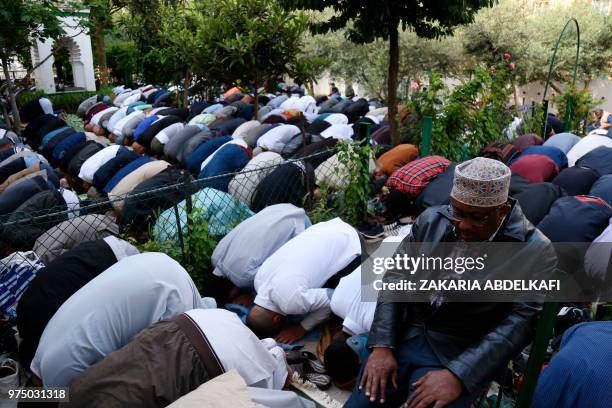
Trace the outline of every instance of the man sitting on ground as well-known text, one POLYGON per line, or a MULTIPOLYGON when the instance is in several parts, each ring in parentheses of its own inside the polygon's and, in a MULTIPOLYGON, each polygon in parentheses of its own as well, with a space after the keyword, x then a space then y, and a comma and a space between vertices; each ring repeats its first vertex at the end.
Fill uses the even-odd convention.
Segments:
POLYGON ((595 129, 602 129, 609 130, 612 126, 612 114, 602 109, 596 109, 591 112, 591 116, 592 122, 587 127, 587 131, 590 132, 595 129))
MULTIPOLYGON (((535 319, 542 306, 536 303, 452 302, 439 295, 428 302, 401 303, 384 297, 379 298, 367 343, 371 353, 346 407, 361 407, 374 406, 397 407, 406 401, 409 408, 436 406, 468 407, 494 375, 501 372, 510 359, 531 341, 535 319)), ((460 164, 456 167, 450 206, 429 208, 418 217, 409 235, 399 248, 397 255, 408 255, 411 244, 450 242, 522 242, 537 245, 538 275, 546 279, 556 266, 555 252, 549 240, 525 218, 518 203, 508 197, 511 172, 502 162, 480 157, 460 164)), ((391 283, 406 276, 400 271, 390 271, 385 276, 391 283)), ((504 261, 522 265, 523 259, 516 259, 510 253, 504 261)))

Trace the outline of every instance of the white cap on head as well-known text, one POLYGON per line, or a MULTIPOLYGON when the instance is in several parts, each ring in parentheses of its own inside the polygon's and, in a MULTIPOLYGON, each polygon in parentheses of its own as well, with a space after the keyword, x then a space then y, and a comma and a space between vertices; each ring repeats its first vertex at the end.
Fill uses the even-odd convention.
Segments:
POLYGON ((506 165, 496 160, 480 157, 467 161, 456 166, 451 197, 460 202, 467 205, 481 207, 493 207, 501 205, 507 202, 509 190, 511 171, 506 165))

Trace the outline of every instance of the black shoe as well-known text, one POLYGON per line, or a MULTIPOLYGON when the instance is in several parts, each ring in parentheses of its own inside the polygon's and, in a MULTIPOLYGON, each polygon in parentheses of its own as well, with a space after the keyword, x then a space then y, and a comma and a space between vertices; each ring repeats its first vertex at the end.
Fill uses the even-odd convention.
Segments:
POLYGON ((366 239, 370 240, 382 238, 384 237, 384 229, 382 224, 378 222, 373 221, 369 222, 365 222, 356 226, 357 229, 360 234, 366 239))

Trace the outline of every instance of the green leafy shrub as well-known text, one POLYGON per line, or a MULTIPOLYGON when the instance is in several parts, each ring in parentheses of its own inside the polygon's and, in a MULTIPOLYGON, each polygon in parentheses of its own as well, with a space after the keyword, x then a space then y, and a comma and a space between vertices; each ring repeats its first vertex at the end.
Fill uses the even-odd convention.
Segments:
POLYGON ((204 219, 204 210, 200 209, 193 209, 188 216, 187 234, 184 238, 187 255, 187 269, 199 290, 202 290, 207 279, 212 272, 211 258, 218 241, 207 233, 208 224, 204 219))
POLYGON ((84 131, 84 125, 83 120, 74 114, 68 114, 66 119, 66 123, 75 130, 75 131, 80 132, 84 131))
POLYGON ((348 182, 346 188, 340 192, 340 199, 341 203, 338 212, 343 219, 354 225, 360 223, 366 215, 367 203, 369 197, 370 189, 369 162, 373 154, 373 150, 370 145, 357 143, 338 143, 338 160, 348 171, 348 182))
POLYGON ((107 63, 110 73, 111 81, 128 84, 132 81, 133 75, 138 72, 138 62, 140 54, 136 45, 133 41, 128 41, 122 40, 122 41, 110 44, 106 47, 107 63))
POLYGON ((567 110, 567 106, 568 98, 571 97, 572 101, 572 108, 571 117, 569 123, 565 123, 565 130, 580 135, 586 135, 586 126, 589 118, 588 116, 590 111, 596 107, 598 103, 594 99, 589 89, 579 89, 574 86, 566 86, 563 93, 553 98, 553 102, 558 105, 559 118, 564 121, 567 110))
POLYGON ((410 141, 415 144, 420 144, 422 121, 425 116, 433 117, 431 152, 448 158, 454 161, 463 160, 474 155, 487 144, 500 140, 504 128, 512 118, 511 112, 505 107, 511 93, 514 64, 500 56, 498 62, 491 67, 477 66, 468 81, 457 86, 449 93, 440 75, 432 72, 429 76, 430 84, 426 91, 415 92, 407 108, 406 118, 402 130, 411 136, 410 141))
POLYGON ((81 102, 94 95, 98 94, 113 97, 112 88, 108 87, 104 87, 96 92, 90 91, 66 92, 51 94, 46 94, 42 91, 25 91, 20 93, 17 97, 17 105, 20 107, 31 100, 40 96, 43 96, 47 98, 52 102, 54 110, 62 109, 69 113, 75 113, 81 102))
POLYGON ((333 206, 333 201, 334 197, 330 193, 329 187, 324 182, 319 188, 320 194, 320 198, 315 203, 313 207, 307 211, 307 214, 312 223, 315 224, 333 219, 336 215, 333 206))

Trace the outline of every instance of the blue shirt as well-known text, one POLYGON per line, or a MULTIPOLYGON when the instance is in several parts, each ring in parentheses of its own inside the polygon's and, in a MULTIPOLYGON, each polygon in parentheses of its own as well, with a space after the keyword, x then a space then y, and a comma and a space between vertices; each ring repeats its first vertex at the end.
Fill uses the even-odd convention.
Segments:
POLYGON ((224 105, 219 103, 215 104, 214 104, 204 109, 202 112, 206 114, 212 114, 217 111, 224 107, 224 105))
POLYGON ((113 176, 106 185, 103 190, 105 193, 109 193, 123 178, 143 165, 153 160, 149 156, 142 156, 126 165, 113 176))
POLYGON ((576 166, 590 168, 597 171, 601 175, 612 174, 612 147, 600 146, 587 153, 576 161, 576 166))
POLYGON ((532 408, 572 408, 576 407, 605 408, 610 406, 612 399, 612 321, 598 321, 575 325, 567 330, 563 336, 560 350, 553 358, 550 363, 543 371, 539 379, 532 404, 532 408))
POLYGON ((612 174, 608 174, 600 177, 592 186, 589 195, 601 198, 602 199, 612 206, 612 174))
POLYGON ((145 130, 150 126, 160 117, 156 115, 152 115, 152 116, 146 118, 142 121, 140 123, 135 129, 133 134, 135 142, 139 140, 138 139, 145 130))
POLYGON ((552 136, 545 141, 543 146, 558 147, 563 153, 567 154, 572 147, 582 139, 580 137, 571 133, 560 133, 552 136))
POLYGON ((521 157, 527 155, 543 155, 548 157, 555 162, 559 169, 567 168, 568 162, 566 154, 560 149, 556 147, 552 146, 529 146, 522 151, 521 157))
POLYGON ((54 130, 46 134, 43 138, 41 143, 39 147, 39 150, 43 150, 49 142, 50 141, 57 135, 71 128, 70 126, 65 126, 67 127, 62 127, 54 130))
POLYGON ((232 136, 222 136, 213 139, 201 145, 188 157, 187 162, 187 167, 192 174, 199 174, 201 170, 201 164, 213 153, 224 144, 232 140, 232 136))
POLYGON ((66 137, 56 145, 53 151, 52 156, 54 161, 59 161, 63 157, 64 153, 74 146, 78 144, 82 143, 86 141, 86 136, 84 132, 78 132, 66 137))

